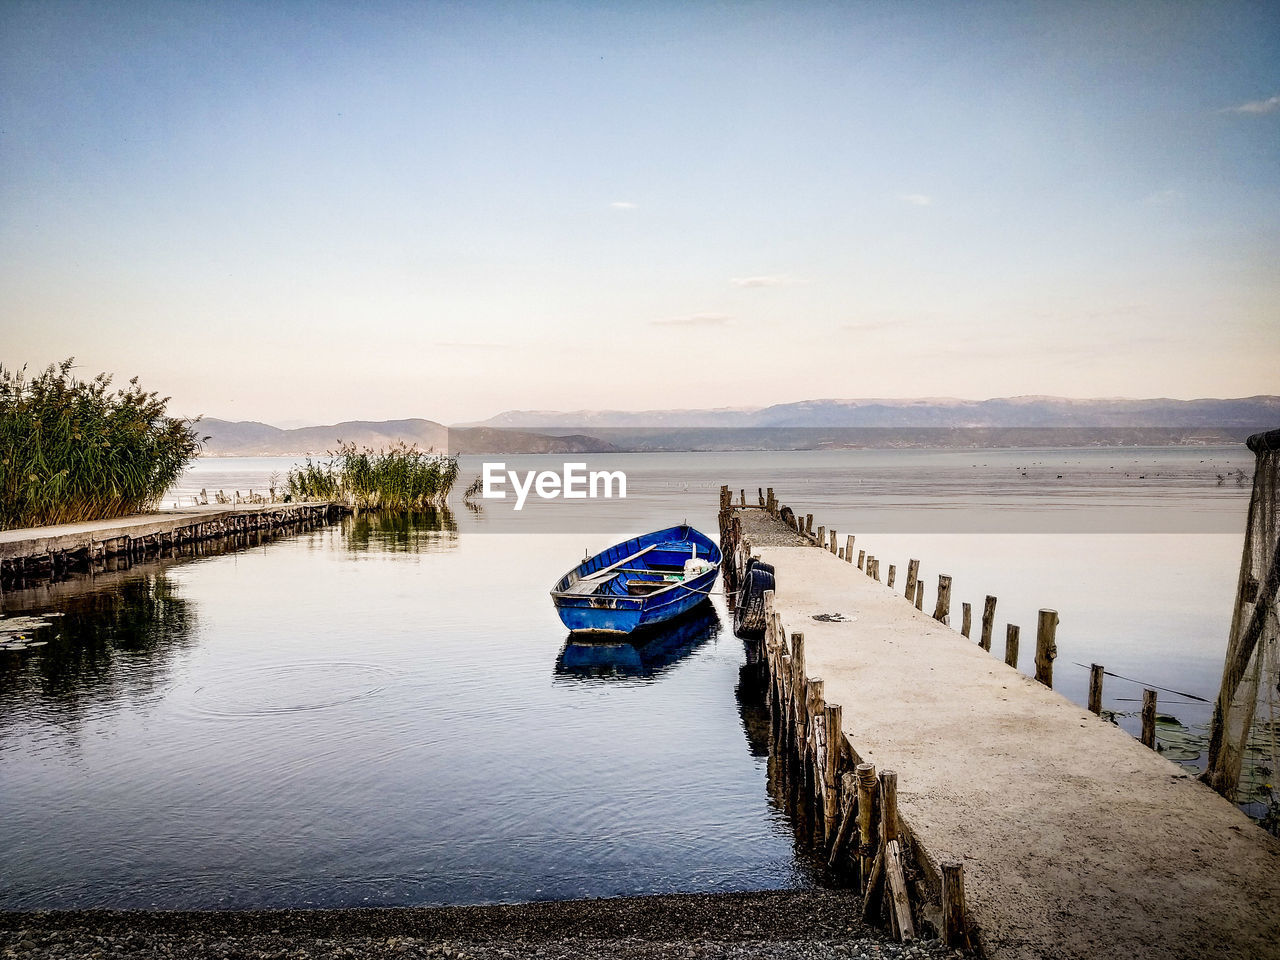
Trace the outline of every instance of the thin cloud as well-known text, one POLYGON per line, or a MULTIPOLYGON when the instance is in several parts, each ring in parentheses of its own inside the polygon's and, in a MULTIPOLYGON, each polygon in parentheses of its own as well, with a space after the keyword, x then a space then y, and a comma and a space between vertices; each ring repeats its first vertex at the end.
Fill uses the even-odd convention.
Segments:
POLYGON ((632 210, 637 209, 638 205, 636 203, 627 201, 615 201, 610 203, 611 208, 619 210, 632 210))
POLYGON ((781 286, 799 284, 807 281, 790 274, 779 274, 777 275, 762 275, 730 278, 730 282, 736 286, 749 288, 781 286))
POLYGON ((1218 112, 1246 114, 1266 114, 1280 109, 1280 95, 1275 95, 1263 100, 1245 102, 1236 106, 1225 108, 1218 112))
POLYGON ((702 327, 722 326, 730 323, 732 318, 728 315, 724 314, 705 313, 684 317, 667 318, 650 321, 652 325, 663 326, 702 327))
POLYGON ((931 197, 927 195, 915 193, 900 195, 900 199, 910 204, 917 206, 931 206, 933 201, 931 197))

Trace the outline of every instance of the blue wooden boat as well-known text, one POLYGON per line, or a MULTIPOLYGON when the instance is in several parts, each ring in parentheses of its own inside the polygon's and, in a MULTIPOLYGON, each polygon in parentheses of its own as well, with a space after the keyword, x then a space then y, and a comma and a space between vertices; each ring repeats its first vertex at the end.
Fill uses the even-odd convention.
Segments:
POLYGON ((644 627, 669 621, 696 606, 707 597, 718 575, 722 556, 717 544, 687 524, 656 531, 616 544, 577 565, 557 582, 550 593, 562 622, 572 631, 626 634, 644 627))

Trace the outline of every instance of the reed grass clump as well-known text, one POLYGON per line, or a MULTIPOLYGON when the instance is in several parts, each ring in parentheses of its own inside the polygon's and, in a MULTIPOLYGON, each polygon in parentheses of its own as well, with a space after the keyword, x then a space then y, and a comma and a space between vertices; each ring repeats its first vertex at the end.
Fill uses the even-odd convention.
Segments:
POLYGON ((294 499, 339 501, 356 510, 380 510, 403 511, 421 510, 443 505, 457 477, 458 463, 456 458, 420 450, 414 445, 402 443, 377 451, 344 442, 337 451, 331 452, 328 462, 318 463, 308 458, 304 464, 291 470, 287 480, 288 492, 294 499))
POLYGON ((0 365, 0 529, 113 518, 154 508, 160 498, 198 454, 202 443, 193 426, 198 420, 166 416, 167 399, 142 389, 134 377, 124 389, 111 390, 112 376, 104 373, 87 382, 72 376, 72 358, 29 378, 25 367, 15 370, 0 365))

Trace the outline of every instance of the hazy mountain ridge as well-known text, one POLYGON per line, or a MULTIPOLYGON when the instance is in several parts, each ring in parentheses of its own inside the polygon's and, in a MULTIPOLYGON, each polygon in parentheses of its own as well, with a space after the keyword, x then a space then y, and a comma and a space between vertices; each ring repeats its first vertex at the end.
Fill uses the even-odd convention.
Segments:
POLYGON ((942 398, 814 400, 760 407, 636 411, 506 411, 482 423, 451 428, 431 420, 348 421, 330 425, 285 429, 253 421, 233 422, 211 418, 200 422, 200 434, 210 436, 204 452, 211 456, 322 455, 345 441, 376 449, 403 441, 424 449, 471 454, 572 454, 635 450, 733 450, 812 449, 847 446, 895 447, 1052 446, 1212 443, 1236 443, 1250 433, 1280 427, 1280 396, 1265 395, 1245 398, 1192 400, 1111 398, 1083 399, 1031 396, 972 401, 942 398))
POLYGON ((754 408, 680 409, 646 411, 506 411, 478 424, 491 427, 532 429, 671 428, 709 428, 816 427, 926 429, 949 428, 1216 428, 1236 430, 1264 430, 1280 425, 1280 396, 1262 395, 1248 398, 1179 400, 1164 398, 1142 399, 1118 398, 1076 399, 1039 396, 1010 397, 976 401, 942 398, 905 399, 819 399, 754 408))
POLYGON ((321 456, 347 442, 374 449, 385 448, 399 442, 414 444, 422 449, 440 452, 498 454, 607 452, 616 449, 611 443, 594 437, 579 435, 552 436, 524 431, 500 430, 487 427, 451 429, 437 422, 423 419, 379 421, 346 421, 338 424, 285 429, 254 421, 232 422, 208 417, 198 424, 198 433, 209 438, 204 447, 204 455, 211 456, 321 456))

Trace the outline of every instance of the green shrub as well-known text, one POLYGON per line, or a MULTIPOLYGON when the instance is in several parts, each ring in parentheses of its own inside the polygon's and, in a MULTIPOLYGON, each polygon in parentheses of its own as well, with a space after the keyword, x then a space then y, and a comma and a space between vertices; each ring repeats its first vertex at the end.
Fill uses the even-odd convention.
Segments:
POLYGON ((76 379, 71 373, 72 359, 28 379, 25 367, 15 371, 0 365, 0 529, 112 518, 151 509, 197 455, 201 444, 193 425, 198 421, 165 416, 168 399, 143 390, 134 377, 126 389, 110 390, 112 376, 102 373, 89 382, 76 379))

